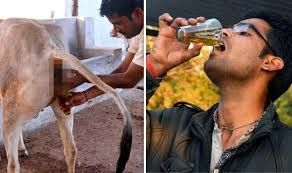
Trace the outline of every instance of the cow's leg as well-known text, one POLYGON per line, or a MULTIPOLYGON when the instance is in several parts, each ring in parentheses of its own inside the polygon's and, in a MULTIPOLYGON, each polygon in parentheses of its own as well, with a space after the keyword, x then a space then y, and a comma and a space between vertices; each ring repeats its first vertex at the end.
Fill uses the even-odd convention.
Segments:
POLYGON ((62 141, 63 142, 65 159, 68 167, 68 172, 71 173, 75 172, 75 164, 77 151, 73 137, 72 130, 73 132, 73 113, 72 113, 69 115, 65 115, 58 104, 58 99, 51 104, 51 106, 55 114, 58 124, 62 141))
POLYGON ((29 154, 25 146, 23 138, 22 132, 21 130, 18 146, 18 152, 20 157, 28 157, 29 155, 29 154))
POLYGON ((18 144, 21 132, 21 127, 23 123, 18 117, 17 113, 10 111, 4 109, 3 112, 3 119, 2 123, 3 131, 2 130, 3 135, 4 145, 5 145, 6 153, 8 161, 7 170, 8 173, 19 173, 20 171, 20 166, 18 160, 18 144))

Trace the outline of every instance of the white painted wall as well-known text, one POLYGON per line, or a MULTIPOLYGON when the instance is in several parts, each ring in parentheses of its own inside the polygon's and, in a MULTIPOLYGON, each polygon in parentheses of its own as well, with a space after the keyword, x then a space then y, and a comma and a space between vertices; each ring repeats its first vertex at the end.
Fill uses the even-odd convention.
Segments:
POLYGON ((41 19, 44 18, 50 18, 52 10, 54 13, 55 18, 65 17, 65 1, 63 0, 0 0, 0 18, 20 17, 31 18, 41 19))

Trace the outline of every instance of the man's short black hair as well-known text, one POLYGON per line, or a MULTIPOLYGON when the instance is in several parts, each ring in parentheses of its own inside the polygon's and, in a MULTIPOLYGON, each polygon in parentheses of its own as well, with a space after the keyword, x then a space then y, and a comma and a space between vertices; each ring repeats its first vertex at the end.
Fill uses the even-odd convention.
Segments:
POLYGON ((102 0, 100 11, 100 15, 103 16, 111 16, 115 14, 115 13, 120 16, 126 16, 130 19, 131 19, 131 15, 134 9, 137 8, 141 8, 143 11, 144 0, 102 0))
MULTIPOLYGON (((292 25, 290 17, 280 15, 280 14, 269 11, 264 10, 260 10, 256 11, 254 10, 249 12, 241 18, 242 20, 246 19, 255 18, 261 19, 267 22, 271 27, 267 34, 267 39, 272 48, 276 51, 277 56, 281 57, 284 62, 284 67, 282 70, 278 71, 276 75, 273 79, 269 84, 269 98, 274 101, 279 97, 286 91, 288 90, 291 84, 292 80, 292 25)), ((263 56, 268 53, 270 53, 269 49, 267 46, 262 50, 261 55, 263 56)))

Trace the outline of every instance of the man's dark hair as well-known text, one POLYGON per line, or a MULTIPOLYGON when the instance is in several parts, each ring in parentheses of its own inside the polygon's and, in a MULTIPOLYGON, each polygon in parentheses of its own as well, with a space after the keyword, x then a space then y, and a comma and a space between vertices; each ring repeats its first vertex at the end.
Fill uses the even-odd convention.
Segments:
MULTIPOLYGON (((273 79, 269 84, 269 98, 273 101, 280 97, 284 92, 288 90, 291 84, 292 80, 292 24, 290 19, 279 14, 270 11, 260 10, 256 11, 250 11, 245 15, 243 16, 242 20, 246 19, 255 18, 261 19, 267 22, 271 27, 271 28, 266 35, 268 41, 271 46, 275 51, 276 55, 277 56, 281 57, 284 62, 284 67, 282 70, 278 71, 276 75, 273 79)), ((267 54, 271 52, 267 46, 262 50, 261 55, 262 57, 267 54)))
POLYGON ((137 8, 141 8, 143 11, 143 5, 144 1, 142 0, 102 0, 100 11, 100 15, 103 16, 111 16, 115 14, 115 13, 120 16, 126 16, 130 19, 131 19, 131 15, 134 9, 137 8))

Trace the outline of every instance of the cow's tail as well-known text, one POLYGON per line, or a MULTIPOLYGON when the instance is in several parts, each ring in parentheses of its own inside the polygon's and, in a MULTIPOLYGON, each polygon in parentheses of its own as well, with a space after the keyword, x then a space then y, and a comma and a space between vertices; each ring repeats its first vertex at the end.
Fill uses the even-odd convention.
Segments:
POLYGON ((123 131, 120 144, 120 154, 116 167, 116 172, 119 173, 123 172, 124 169, 127 161, 128 161, 131 149, 132 139, 132 120, 131 115, 126 107, 124 102, 121 97, 117 94, 115 90, 103 82, 100 78, 95 75, 84 66, 77 58, 70 54, 62 50, 55 50, 52 57, 63 60, 66 64, 70 65, 72 68, 76 70, 82 75, 89 81, 103 91, 110 94, 118 106, 120 110, 123 117, 123 121, 124 125, 123 131))

